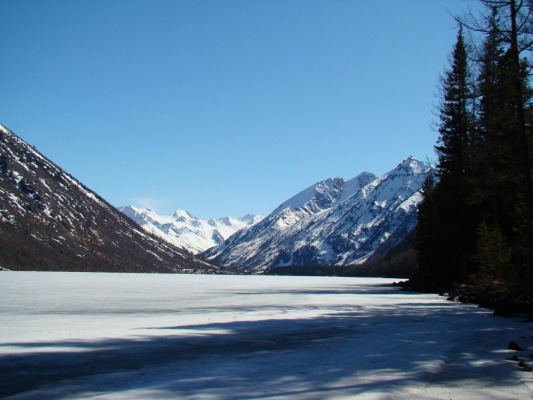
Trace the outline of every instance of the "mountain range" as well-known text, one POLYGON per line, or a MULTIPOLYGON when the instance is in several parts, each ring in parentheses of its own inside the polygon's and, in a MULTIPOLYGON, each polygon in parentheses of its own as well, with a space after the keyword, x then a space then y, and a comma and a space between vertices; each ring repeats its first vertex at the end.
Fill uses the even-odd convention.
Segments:
POLYGON ((127 206, 117 209, 5 127, 0 124, 0 269, 131 272, 222 272, 226 268, 258 272, 270 268, 298 265, 353 265, 384 255, 412 232, 416 224, 418 205, 422 198, 420 191, 423 183, 432 170, 430 165, 410 157, 380 178, 366 171, 347 181, 341 178, 330 178, 312 185, 281 204, 265 217, 248 215, 242 218, 228 217, 204 221, 181 209, 168 216, 158 216, 154 211, 127 206))
POLYGON ((410 156, 392 170, 378 177, 371 173, 364 172, 347 181, 340 177, 327 179, 312 185, 279 205, 266 218, 248 215, 240 219, 228 217, 204 221, 181 209, 170 215, 160 216, 151 210, 129 206, 119 208, 145 229, 176 245, 183 247, 220 266, 241 270, 260 271, 269 268, 299 265, 344 265, 357 264, 384 255, 404 239, 416 226, 418 205, 422 199, 420 191, 423 183, 432 170, 431 166, 410 156))
POLYGON ((344 265, 357 264, 382 254, 394 247, 416 226, 418 205, 422 199, 420 191, 423 183, 432 170, 431 166, 410 156, 392 170, 379 177, 365 171, 347 182, 340 178, 330 178, 309 187, 280 205, 269 215, 254 225, 241 229, 222 244, 204 252, 201 256, 218 265, 246 270, 260 271, 268 268, 293 265, 344 265))
POLYGON ((210 248, 221 244, 233 234, 244 227, 251 225, 260 221, 263 217, 249 214, 239 218, 228 217, 206 220, 199 219, 185 210, 178 210, 172 214, 161 216, 150 209, 146 208, 139 208, 131 205, 119 207, 119 210, 136 222, 145 230, 154 234, 175 245, 186 249, 195 254, 200 253, 210 248))
POLYGON ((109 272, 216 272, 218 268, 194 256, 189 252, 172 245, 158 237, 144 231, 133 221, 51 161, 4 126, 0 124, 0 269, 16 270, 104 271, 109 272))

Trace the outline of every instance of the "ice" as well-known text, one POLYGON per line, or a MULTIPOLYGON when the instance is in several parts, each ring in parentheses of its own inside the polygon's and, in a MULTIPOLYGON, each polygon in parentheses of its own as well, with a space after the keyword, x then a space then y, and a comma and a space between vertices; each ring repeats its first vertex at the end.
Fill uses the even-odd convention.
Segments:
POLYGON ((531 325, 520 320, 492 316, 490 311, 447 301, 437 295, 403 292, 389 285, 393 280, 366 278, 126 274, 27 272, 0 272, 0 397, 15 399, 276 399, 524 399, 532 397, 533 373, 521 370, 510 356, 518 356, 525 361, 532 351, 507 351, 508 342, 515 341, 524 347, 533 348, 531 325))

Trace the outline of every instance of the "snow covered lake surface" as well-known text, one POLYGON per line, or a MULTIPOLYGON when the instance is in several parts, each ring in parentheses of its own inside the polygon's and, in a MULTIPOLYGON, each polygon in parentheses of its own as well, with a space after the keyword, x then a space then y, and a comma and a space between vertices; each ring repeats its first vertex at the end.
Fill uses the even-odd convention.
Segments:
POLYGON ((0 272, 0 397, 15 399, 295 399, 533 399, 533 372, 522 371, 510 358, 517 355, 525 357, 533 353, 533 325, 520 320, 492 316, 490 311, 447 301, 435 295, 403 292, 388 285, 392 280, 374 279, 309 277, 176 275, 22 272, 0 272), (518 352, 506 349, 511 340, 532 350, 518 352))

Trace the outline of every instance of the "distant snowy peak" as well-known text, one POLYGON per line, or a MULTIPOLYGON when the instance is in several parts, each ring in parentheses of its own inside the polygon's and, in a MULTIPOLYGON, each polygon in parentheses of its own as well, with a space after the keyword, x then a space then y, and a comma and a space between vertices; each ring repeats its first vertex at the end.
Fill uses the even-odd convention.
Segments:
MULTIPOLYGON (((199 219, 187 211, 183 210, 176 210, 171 216, 174 220, 184 222, 188 222, 199 221, 199 219)), ((169 217, 168 215, 167 218, 163 217, 161 218, 165 219, 168 219, 169 217)))
POLYGON ((131 205, 127 206, 119 207, 119 210, 139 224, 143 229, 156 235, 175 245, 186 249, 195 254, 202 252, 212 247, 220 244, 236 232, 243 228, 254 224, 261 220, 262 216, 251 215, 247 215, 241 218, 226 217, 213 219, 206 221, 198 218, 187 211, 183 210, 178 210, 171 214, 162 216, 147 208, 139 208, 131 205))
POLYGON ((264 217, 265 216, 258 215, 246 214, 246 215, 240 218, 239 219, 239 220, 247 225, 247 226, 250 225, 256 224, 256 223, 261 221, 264 217))

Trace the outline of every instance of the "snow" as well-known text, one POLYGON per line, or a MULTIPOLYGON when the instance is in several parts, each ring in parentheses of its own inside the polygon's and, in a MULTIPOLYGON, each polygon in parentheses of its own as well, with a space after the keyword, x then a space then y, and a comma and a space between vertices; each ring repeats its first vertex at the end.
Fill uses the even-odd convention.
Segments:
POLYGON ((509 357, 531 353, 506 350, 511 340, 529 348, 533 346, 530 322, 492 316, 490 312, 472 306, 449 302, 435 295, 403 292, 386 285, 393 280, 312 277, 56 273, 46 272, 0 272, 0 373, 4 382, 0 387, 0 397, 12 395, 9 399, 73 398, 112 399, 346 399, 509 399, 533 398, 533 373, 522 371, 509 357))
POLYGON ((43 212, 47 217, 52 218, 52 211, 49 206, 48 204, 43 204, 43 212))
POLYGON ((412 229, 416 223, 416 213, 418 205, 422 199, 419 190, 431 169, 431 165, 409 157, 392 170, 378 178, 366 171, 346 182, 341 178, 332 178, 316 183, 283 203, 256 226, 244 228, 239 234, 233 236, 226 242, 207 251, 204 256, 216 263, 226 266, 232 266, 249 270, 258 270, 273 266, 282 266, 289 262, 297 264, 350 264, 370 258, 388 236, 401 236, 400 232, 412 229), (324 251, 328 246, 332 251, 324 251))
POLYGON ((145 230, 154 234, 168 242, 180 247, 187 249, 195 254, 200 253, 218 244, 229 237, 242 228, 249 226, 261 220, 262 216, 246 216, 240 219, 229 217, 207 220, 209 221, 201 220, 185 210, 176 210, 173 214, 161 216, 149 209, 130 206, 118 207, 119 210, 142 226, 145 230))
POLYGON ((407 212, 413 207, 417 207, 417 205, 421 203, 423 199, 423 195, 419 192, 417 192, 411 196, 401 203, 401 205, 397 208, 405 210, 407 212))
POLYGON ((283 212, 288 209, 294 209, 305 206, 309 202, 314 198, 316 194, 317 188, 320 184, 325 184, 322 182, 313 185, 303 190, 294 196, 284 202, 277 207, 271 214, 278 214, 283 212))
POLYGON ((426 170, 427 172, 427 164, 423 163, 411 156, 412 157, 407 158, 405 162, 409 164, 409 166, 413 171, 416 174, 423 174, 426 170))
POLYGON ((373 174, 368 172, 364 172, 345 182, 345 186, 343 191, 335 203, 340 203, 350 197, 357 193, 362 187, 369 183, 377 177, 373 174))
POLYGON ((7 133, 5 134, 12 132, 4 126, 5 125, 0 124, 0 131, 4 132, 2 133, 7 133))
POLYGON ((20 197, 19 199, 14 193, 8 193, 7 197, 8 197, 12 204, 13 204, 18 208, 20 213, 24 215, 27 212, 21 203, 20 197))
POLYGON ((345 185, 344 179, 338 177, 336 178, 330 178, 310 186, 284 202, 275 209, 271 214, 277 214, 282 213, 287 210, 293 210, 314 205, 318 208, 317 198, 322 196, 328 198, 331 204, 341 195, 345 185))

